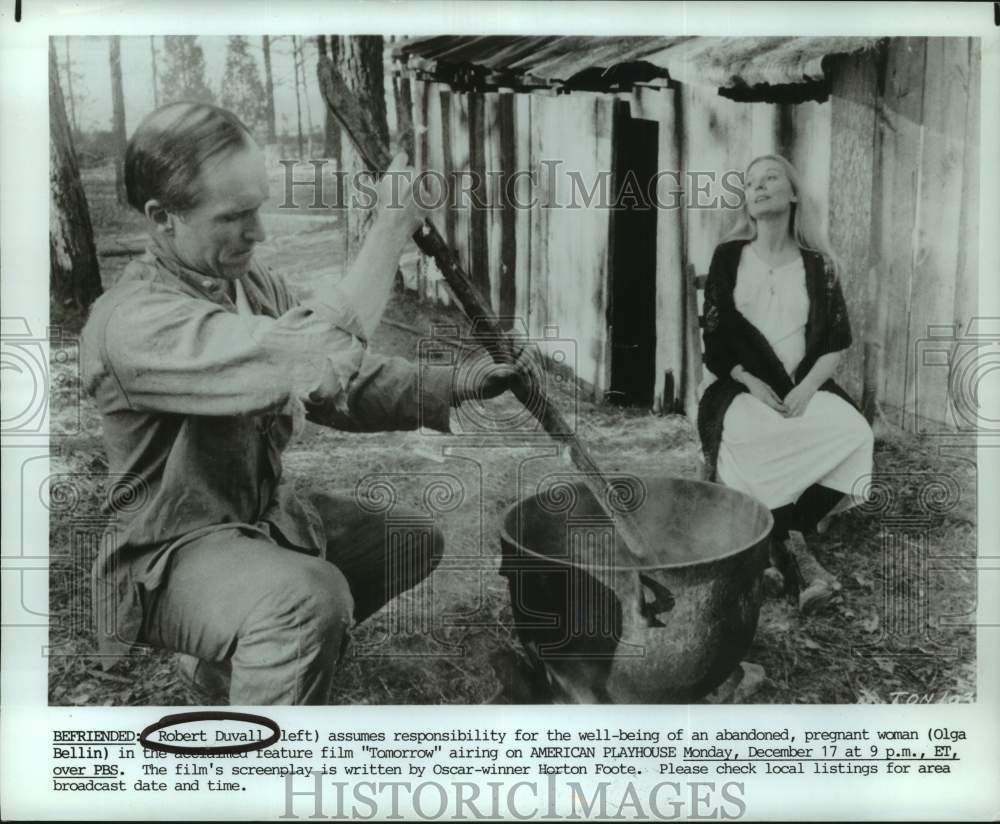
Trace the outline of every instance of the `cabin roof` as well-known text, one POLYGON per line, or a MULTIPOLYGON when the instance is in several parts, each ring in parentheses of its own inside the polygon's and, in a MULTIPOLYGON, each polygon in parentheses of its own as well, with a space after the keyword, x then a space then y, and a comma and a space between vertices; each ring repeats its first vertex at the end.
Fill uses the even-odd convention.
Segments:
POLYGON ((392 44, 392 58, 398 64, 414 70, 419 78, 470 88, 552 88, 615 91, 638 83, 677 82, 713 87, 727 97, 747 100, 788 99, 788 94, 806 99, 825 98, 829 85, 828 58, 875 48, 880 39, 866 37, 695 37, 486 36, 435 36, 410 38, 392 44))

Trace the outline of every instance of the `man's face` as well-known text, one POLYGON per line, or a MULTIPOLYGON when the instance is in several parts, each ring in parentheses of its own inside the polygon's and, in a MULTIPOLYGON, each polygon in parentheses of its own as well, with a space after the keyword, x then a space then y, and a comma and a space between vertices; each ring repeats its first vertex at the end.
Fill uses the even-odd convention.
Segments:
POLYGON ((256 145, 248 145, 210 159, 201 170, 196 183, 199 195, 198 205, 173 221, 172 247, 182 263, 200 273, 229 280, 238 279, 248 271, 256 244, 266 239, 258 210, 270 195, 263 154, 256 145))

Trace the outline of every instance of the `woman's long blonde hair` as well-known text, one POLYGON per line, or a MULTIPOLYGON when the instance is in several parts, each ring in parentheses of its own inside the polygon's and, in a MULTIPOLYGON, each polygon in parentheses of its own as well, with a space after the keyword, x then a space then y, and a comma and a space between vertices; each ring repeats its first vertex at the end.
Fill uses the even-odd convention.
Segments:
MULTIPOLYGON (((789 220, 789 231, 800 248, 822 254, 833 266, 835 271, 839 276, 840 264, 822 221, 812 193, 805 191, 801 184, 801 178, 796 168, 783 156, 772 154, 766 154, 754 158, 748 165, 744 173, 744 182, 754 164, 764 160, 775 160, 782 166, 798 201, 791 203, 791 210, 789 220)), ((756 220, 750 216, 747 207, 747 200, 745 196, 734 224, 723 240, 754 240, 757 235, 756 220)))

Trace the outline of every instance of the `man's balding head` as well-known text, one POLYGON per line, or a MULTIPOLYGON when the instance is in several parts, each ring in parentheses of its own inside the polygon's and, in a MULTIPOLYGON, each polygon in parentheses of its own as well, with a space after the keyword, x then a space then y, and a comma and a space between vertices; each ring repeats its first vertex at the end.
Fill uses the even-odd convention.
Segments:
POLYGON ((168 211, 181 214, 196 206, 201 195, 196 184, 200 171, 207 161, 228 152, 254 145, 253 137, 245 125, 231 112, 210 104, 181 102, 168 104, 157 109, 144 118, 129 141, 125 156, 125 185, 129 204, 144 214, 147 201, 155 199, 168 211))

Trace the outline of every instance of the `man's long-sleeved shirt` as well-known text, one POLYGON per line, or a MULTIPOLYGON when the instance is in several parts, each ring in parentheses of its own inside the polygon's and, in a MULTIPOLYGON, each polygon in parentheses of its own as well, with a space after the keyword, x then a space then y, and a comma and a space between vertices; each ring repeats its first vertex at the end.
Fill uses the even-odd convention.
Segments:
POLYGON ((261 533, 288 547, 318 554, 325 541, 321 520, 308 501, 299 499, 282 476, 281 454, 291 438, 296 417, 355 431, 415 429, 419 425, 448 430, 451 370, 368 354, 364 334, 345 295, 333 284, 322 285, 309 301, 296 302, 281 278, 255 263, 240 282, 252 314, 239 313, 222 280, 201 276, 155 246, 130 264, 117 284, 95 302, 81 338, 81 367, 85 388, 95 397, 102 419, 111 490, 109 501, 117 526, 116 540, 101 550, 94 567, 94 599, 101 650, 120 653, 134 643, 142 623, 141 591, 161 585, 171 553, 188 541, 215 530, 236 529, 261 533))

